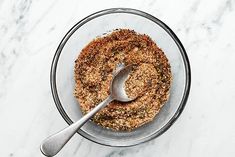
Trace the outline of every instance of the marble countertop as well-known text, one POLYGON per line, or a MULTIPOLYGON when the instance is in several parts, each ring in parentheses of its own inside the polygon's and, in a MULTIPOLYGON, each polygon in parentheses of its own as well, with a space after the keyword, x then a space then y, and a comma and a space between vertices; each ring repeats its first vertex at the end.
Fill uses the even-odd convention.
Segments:
POLYGON ((54 104, 50 90, 49 75, 51 62, 56 49, 60 41, 67 31, 77 22, 86 16, 99 10, 115 7, 128 7, 142 10, 156 16, 167 24, 177 35, 185 47, 191 64, 192 76, 191 92, 185 109, 180 117, 172 127, 160 137, 147 143, 138 146, 126 148, 114 148, 102 146, 91 142, 77 135, 73 138, 57 156, 62 157, 78 156, 83 157, 114 157, 123 156, 130 157, 134 156, 139 157, 147 156, 152 157, 169 157, 173 156, 188 157, 209 156, 218 157, 223 156, 230 157, 235 156, 235 82, 235 32, 235 0, 187 0, 172 1, 148 0, 101 0, 97 1, 87 0, 73 0, 69 1, 61 0, 43 0, 39 1, 33 0, 19 0, 15 1, 5 0, 0 0, 0 122, 1 126, 0 133, 0 157, 36 157, 43 156, 38 147, 44 138, 67 125, 58 112, 54 104))

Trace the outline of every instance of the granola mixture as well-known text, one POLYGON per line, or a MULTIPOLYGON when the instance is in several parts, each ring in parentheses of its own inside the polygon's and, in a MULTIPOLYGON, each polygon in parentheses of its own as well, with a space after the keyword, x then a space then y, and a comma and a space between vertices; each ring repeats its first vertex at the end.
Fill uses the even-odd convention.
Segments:
POLYGON ((90 42, 82 51, 75 62, 75 88, 74 95, 79 102, 83 114, 86 114, 109 95, 109 87, 115 70, 118 64, 123 63, 126 65, 133 64, 135 65, 133 70, 125 83, 125 89, 129 97, 138 97, 134 101, 125 103, 114 101, 96 114, 92 120, 99 125, 103 126, 103 127, 118 131, 129 131, 153 120, 169 97, 169 93, 172 77, 169 63, 163 52, 149 36, 136 33, 135 31, 126 29, 119 29, 105 36, 97 38, 90 42))

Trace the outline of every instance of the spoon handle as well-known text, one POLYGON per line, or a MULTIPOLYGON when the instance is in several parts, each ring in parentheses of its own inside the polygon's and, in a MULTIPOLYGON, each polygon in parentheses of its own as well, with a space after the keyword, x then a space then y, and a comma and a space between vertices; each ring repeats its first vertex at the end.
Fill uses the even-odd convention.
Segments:
POLYGON ((53 156, 57 154, 70 139, 77 131, 80 128, 95 114, 101 109, 111 102, 114 99, 110 96, 108 96, 105 100, 98 105, 92 110, 81 118, 81 119, 67 127, 44 140, 42 143, 40 148, 42 153, 46 156, 53 156))

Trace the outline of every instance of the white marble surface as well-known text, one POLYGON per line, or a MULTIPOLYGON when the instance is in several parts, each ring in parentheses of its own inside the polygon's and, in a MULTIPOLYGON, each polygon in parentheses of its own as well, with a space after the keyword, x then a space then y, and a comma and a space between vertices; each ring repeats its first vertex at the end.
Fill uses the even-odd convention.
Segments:
POLYGON ((176 1, 164 0, 101 0, 97 1, 87 0, 73 0, 69 1, 63 0, 0 0, 0 125, 0 157, 36 157, 43 156, 39 150, 39 145, 44 138, 67 125, 58 112, 53 101, 50 89, 49 79, 50 65, 55 51, 60 41, 69 28, 84 17, 96 11, 113 7, 130 7, 145 11, 161 19, 173 29, 184 45, 188 54, 191 63, 192 79, 191 92, 185 110, 175 124, 164 134, 158 138, 142 145, 128 148, 110 148, 93 143, 77 135, 73 138, 57 156, 102 157, 132 156, 141 157, 145 156, 152 157, 168 157, 175 156, 186 157, 209 156, 218 157, 222 156, 231 157, 235 156, 235 69, 235 0, 182 0, 176 1))

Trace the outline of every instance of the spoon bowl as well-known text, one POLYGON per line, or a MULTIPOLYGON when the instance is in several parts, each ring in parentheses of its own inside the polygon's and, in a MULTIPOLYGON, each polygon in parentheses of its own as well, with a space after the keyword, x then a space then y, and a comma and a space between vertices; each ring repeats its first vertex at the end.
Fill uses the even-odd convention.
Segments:
POLYGON ((116 100, 119 101, 124 102, 128 102, 133 100, 136 98, 128 97, 127 93, 126 95, 125 86, 125 82, 127 79, 129 75, 132 70, 133 66, 131 65, 129 65, 127 66, 116 73, 116 75, 114 75, 111 85, 111 91, 110 89, 111 95, 111 97, 116 100))

